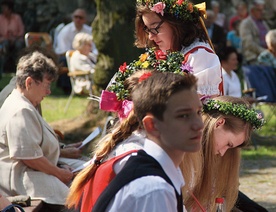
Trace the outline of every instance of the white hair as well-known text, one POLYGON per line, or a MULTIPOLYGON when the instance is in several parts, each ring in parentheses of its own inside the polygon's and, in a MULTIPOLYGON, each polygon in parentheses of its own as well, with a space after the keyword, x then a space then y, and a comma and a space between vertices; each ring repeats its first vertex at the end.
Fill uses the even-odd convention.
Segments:
POLYGON ((274 47, 276 44, 276 29, 272 29, 274 30, 269 30, 265 37, 265 40, 268 47, 271 48, 273 44, 274 47))
POLYGON ((93 38, 92 35, 88 34, 89 33, 79 32, 81 33, 77 33, 74 38, 72 45, 75 50, 79 50, 82 46, 88 43, 92 43, 93 42, 93 38))

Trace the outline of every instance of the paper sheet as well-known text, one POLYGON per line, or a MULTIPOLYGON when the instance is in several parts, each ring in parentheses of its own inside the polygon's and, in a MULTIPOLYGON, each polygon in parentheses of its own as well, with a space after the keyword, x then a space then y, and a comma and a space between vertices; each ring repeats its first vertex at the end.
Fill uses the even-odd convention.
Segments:
POLYGON ((96 137, 100 134, 101 130, 100 127, 98 127, 84 140, 83 140, 82 144, 77 148, 81 148, 85 145, 90 142, 96 137))

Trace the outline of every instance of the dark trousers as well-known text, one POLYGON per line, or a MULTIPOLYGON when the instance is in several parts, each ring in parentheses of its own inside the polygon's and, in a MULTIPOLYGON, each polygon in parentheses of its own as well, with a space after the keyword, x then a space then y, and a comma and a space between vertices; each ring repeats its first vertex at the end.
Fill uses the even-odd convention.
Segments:
POLYGON ((267 210, 252 200, 243 193, 240 190, 238 194, 238 199, 236 203, 236 208, 244 212, 268 212, 267 210))

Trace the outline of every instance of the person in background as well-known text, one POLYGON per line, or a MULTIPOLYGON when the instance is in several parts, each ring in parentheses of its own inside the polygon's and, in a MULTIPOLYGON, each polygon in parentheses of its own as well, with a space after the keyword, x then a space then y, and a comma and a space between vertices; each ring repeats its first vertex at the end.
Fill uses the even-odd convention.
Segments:
MULTIPOLYGON (((69 23, 64 26, 60 31, 57 36, 57 46, 55 50, 56 54, 64 56, 66 52, 66 51, 74 49, 73 48, 72 44, 74 38, 76 34, 80 32, 84 32, 89 34, 92 35, 92 28, 88 25, 86 24, 87 20, 87 15, 85 10, 80 8, 78 8, 73 12, 72 17, 72 22, 69 23)), ((94 43, 91 48, 92 52, 96 55, 99 54, 94 43)))
POLYGON ((226 32, 226 27, 225 29, 226 23, 226 18, 225 14, 221 13, 220 12, 220 5, 219 1, 216 1, 212 0, 211 3, 211 8, 214 13, 214 23, 218 25, 224 29, 226 32))
POLYGON ((263 20, 264 8, 264 1, 262 0, 255 0, 250 4, 249 9, 250 13, 248 17, 243 20, 240 24, 240 35, 242 42, 242 54, 244 59, 244 63, 248 64, 248 65, 257 63, 257 58, 259 54, 267 48, 267 46, 265 40, 265 36, 270 29, 266 22, 263 20))
POLYGON ((35 51, 21 57, 18 62, 16 75, 17 77, 16 82, 17 86, 7 98, 2 106, 0 110, 1 121, 0 126, 1 135, 0 140, 0 193, 10 196, 17 195, 27 195, 34 199, 41 199, 43 202, 43 209, 46 211, 60 211, 64 206, 65 200, 69 190, 68 185, 72 180, 74 175, 71 168, 67 165, 62 165, 58 166, 58 161, 60 154, 59 142, 54 131, 43 119, 37 109, 43 98, 51 93, 51 84, 56 78, 58 74, 58 68, 53 60, 44 55, 41 52, 35 51))
POLYGON ((68 70, 72 72, 77 71, 86 71, 90 73, 90 75, 80 76, 76 77, 74 89, 76 93, 80 93, 82 92, 86 93, 92 90, 92 76, 95 71, 95 67, 97 60, 97 56, 91 52, 91 47, 93 44, 93 39, 91 35, 87 33, 80 32, 74 37, 73 44, 73 49, 75 49, 70 59, 70 70, 68 70))
POLYGON ((213 11, 211 10, 206 10, 207 17, 204 21, 208 32, 208 34, 214 46, 216 53, 220 52, 226 45, 226 34, 223 28, 215 23, 215 15, 213 11))
MULTIPOLYGON (((88 34, 92 35, 92 28, 88 25, 86 24, 87 20, 87 15, 85 10, 80 8, 78 8, 73 12, 72 17, 72 22, 69 23, 63 27, 57 35, 55 53, 59 56, 59 60, 62 65, 67 67, 67 64, 65 56, 66 51, 70 50, 74 50, 72 45, 75 35, 80 32, 88 33, 88 34)), ((66 73, 61 75, 60 75, 58 80, 57 83, 58 87, 61 87, 65 93, 70 93, 71 89, 70 79, 69 78, 66 73)), ((98 55, 98 51, 94 43, 92 44, 91 51, 96 55, 98 55)))
POLYGON ((2 14, 0 14, 0 69, 0 79, 4 70, 4 66, 7 61, 9 57, 14 59, 13 60, 12 64, 13 62, 15 65, 15 60, 18 56, 19 51, 23 48, 24 48, 25 43, 24 42, 24 25, 21 18, 18 14, 14 13, 13 10, 14 5, 13 1, 7 0, 2 0, 1 3, 2 14))
POLYGON ((222 69, 223 83, 224 91, 224 95, 232 96, 237 97, 241 97, 242 93, 241 88, 241 83, 239 78, 235 71, 238 69, 239 62, 238 59, 238 54, 235 48, 233 47, 225 47, 219 54, 220 62, 221 60, 222 69))
MULTIPOLYGON (((229 31, 226 36, 226 46, 231 46, 235 48, 240 55, 241 55, 242 51, 242 44, 239 32, 240 20, 235 20, 237 21, 233 22, 232 27, 233 25, 233 30, 229 31)), ((240 60, 239 62, 241 62, 240 60)))
POLYGON ((262 65, 269 66, 276 68, 276 29, 272 29, 274 30, 269 30, 265 38, 267 46, 267 49, 260 53, 260 54, 257 59, 258 59, 258 63, 262 65))
MULTIPOLYGON (((229 96, 219 96, 211 99, 207 97, 202 98, 203 110, 202 116, 204 124, 202 144, 201 152, 197 156, 201 158, 203 168, 201 174, 198 178, 195 178, 185 185, 183 192, 188 194, 184 202, 188 211, 201 211, 195 200, 199 201, 205 211, 215 211, 215 198, 222 197, 225 199, 225 211, 231 211, 235 207, 243 211, 267 211, 248 198, 250 204, 247 204, 247 209, 243 204, 245 195, 239 191, 239 179, 241 158, 240 149, 249 144, 252 131, 259 128, 263 125, 264 121, 261 114, 252 109, 249 103, 245 99, 229 96)), ((191 168, 186 166, 184 157, 181 167, 182 173, 185 175, 191 168)), ((193 171, 198 173, 200 169, 193 171)))
POLYGON ((235 27, 233 26, 234 22, 236 22, 238 19, 240 22, 248 16, 248 12, 247 5, 244 1, 240 1, 236 6, 236 14, 230 18, 229 25, 229 31, 234 30, 235 30, 235 27))
MULTIPOLYGON (((82 150, 78 148, 81 144, 81 142, 78 142, 66 145, 61 142, 65 142, 62 140, 63 135, 59 130, 55 130, 55 132, 59 138, 60 144, 60 153, 59 162, 67 164, 74 169, 79 167, 83 165, 85 161, 79 159, 83 157, 82 156, 82 150)), ((58 60, 56 54, 48 49, 38 46, 32 46, 24 49, 18 54, 20 54, 19 58, 32 52, 37 51, 41 53, 45 56, 54 61, 55 65, 58 66, 58 60)), ((16 87, 17 76, 14 76, 10 81, 8 85, 7 85, 1 90, 0 95, 0 109, 6 99, 12 92, 16 87)), ((41 116, 42 116, 42 109, 40 104, 36 107, 41 116)))

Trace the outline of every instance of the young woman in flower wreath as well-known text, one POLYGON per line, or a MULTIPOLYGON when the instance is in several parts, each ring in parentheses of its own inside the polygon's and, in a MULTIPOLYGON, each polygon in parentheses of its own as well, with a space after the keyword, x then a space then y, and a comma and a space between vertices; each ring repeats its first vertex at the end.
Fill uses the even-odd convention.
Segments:
MULTIPOLYGON (((194 195, 188 195, 184 200, 186 208, 192 211, 199 211, 197 205, 194 200, 194 196, 196 197, 206 211, 215 211, 215 198, 222 197, 226 200, 225 206, 225 211, 230 211, 235 207, 239 208, 241 206, 236 203, 238 197, 239 177, 239 171, 241 158, 240 151, 241 147, 248 145, 250 136, 253 129, 260 128, 263 124, 262 116, 250 107, 249 103, 241 98, 239 98, 228 96, 221 96, 211 99, 202 99, 203 105, 203 111, 202 115, 204 124, 202 144, 201 154, 197 154, 201 158, 203 170, 200 177, 194 179, 184 186, 183 192, 194 195)), ((181 167, 184 176, 190 172, 190 168, 185 165, 185 157, 181 167)), ((248 207, 246 211, 252 211, 248 207)), ((261 211, 265 210, 257 210, 261 211)))
POLYGON ((203 96, 204 95, 214 96, 221 95, 223 92, 220 61, 214 50, 203 21, 205 14, 205 2, 194 6, 191 2, 184 0, 137 0, 136 14, 135 27, 136 27, 135 34, 136 39, 135 44, 138 48, 146 48, 155 47, 159 52, 160 56, 165 55, 171 52, 179 51, 185 56, 185 60, 193 69, 193 73, 198 79, 198 93, 203 96))

